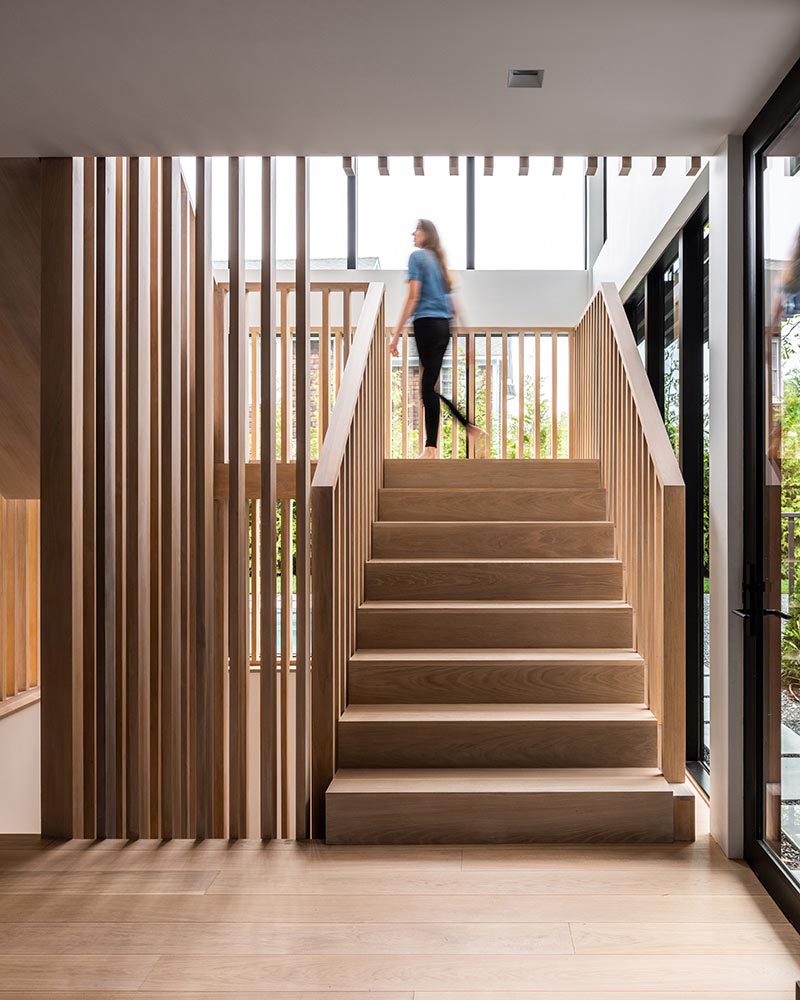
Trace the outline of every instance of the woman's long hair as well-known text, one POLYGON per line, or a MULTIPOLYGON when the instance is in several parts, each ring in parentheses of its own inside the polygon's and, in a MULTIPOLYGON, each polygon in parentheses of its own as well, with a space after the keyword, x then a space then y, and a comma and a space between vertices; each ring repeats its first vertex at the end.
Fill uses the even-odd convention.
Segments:
POLYGON ((443 249, 437 229, 433 222, 427 219, 418 219, 418 229, 424 233, 425 237, 425 241, 424 248, 432 251, 438 259, 442 273, 443 279, 448 292, 453 291, 453 281, 448 267, 445 253, 443 249))

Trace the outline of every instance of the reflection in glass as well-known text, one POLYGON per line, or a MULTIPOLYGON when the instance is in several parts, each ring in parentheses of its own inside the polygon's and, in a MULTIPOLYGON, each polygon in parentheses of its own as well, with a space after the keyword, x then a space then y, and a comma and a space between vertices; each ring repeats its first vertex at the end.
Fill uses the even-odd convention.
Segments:
POLYGON ((663 274, 664 320, 664 420, 674 452, 679 458, 680 424, 680 361, 679 260, 676 255, 666 267, 663 274))
POLYGON ((795 157, 800 153, 800 130, 796 119, 764 154, 763 193, 763 264, 762 281, 764 312, 765 416, 764 576, 766 581, 765 606, 792 616, 787 621, 773 615, 764 618, 764 775, 765 837, 789 868, 796 873, 800 867, 800 618, 798 614, 797 554, 800 547, 800 450, 797 443, 800 432, 800 175, 795 157))

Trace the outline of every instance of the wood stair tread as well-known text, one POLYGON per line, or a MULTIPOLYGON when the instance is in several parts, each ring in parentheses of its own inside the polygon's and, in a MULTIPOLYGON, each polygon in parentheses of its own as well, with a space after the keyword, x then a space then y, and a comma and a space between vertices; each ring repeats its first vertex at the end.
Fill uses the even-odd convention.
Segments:
POLYGON ((602 557, 570 557, 566 558, 554 557, 481 557, 477 558, 453 556, 449 557, 420 558, 384 557, 371 558, 367 563, 377 565, 447 565, 451 564, 460 565, 502 565, 509 564, 516 565, 523 564, 551 566, 555 564, 561 564, 581 566, 585 564, 614 565, 620 565, 622 561, 612 556, 602 557))
POLYGON ((343 769, 337 770, 327 794, 357 795, 362 794, 423 793, 433 794, 464 793, 558 793, 648 792, 673 794, 672 789, 658 768, 507 768, 343 769))
POLYGON ((455 648, 407 649, 357 649, 350 657, 350 662, 378 661, 391 663, 398 662, 425 662, 430 660, 442 662, 468 662, 483 663, 487 662, 558 663, 570 664, 597 661, 613 664, 620 663, 643 663, 641 655, 634 650, 601 648, 572 649, 544 648, 478 648, 472 647, 463 649, 455 648))
POLYGON ((573 601, 513 600, 477 600, 472 599, 461 601, 452 600, 400 601, 388 601, 366 600, 360 604, 359 609, 389 611, 393 610, 426 612, 448 610, 483 610, 500 611, 508 609, 513 611, 526 610, 552 610, 559 611, 580 610, 631 609, 631 605, 623 600, 577 600, 573 601))
POLYGON ((350 704, 339 719, 340 725, 357 725, 361 723, 482 723, 494 724, 508 722, 573 722, 577 724, 591 722, 614 723, 655 722, 655 717, 647 706, 639 704, 486 704, 350 704))

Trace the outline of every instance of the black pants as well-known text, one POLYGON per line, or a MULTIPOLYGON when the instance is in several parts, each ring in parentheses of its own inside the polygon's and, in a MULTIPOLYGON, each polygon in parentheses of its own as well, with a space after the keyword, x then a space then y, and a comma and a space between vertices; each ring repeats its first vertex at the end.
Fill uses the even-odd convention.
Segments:
POLYGON ((453 403, 437 392, 436 385, 439 379, 443 358, 451 339, 449 320, 444 318, 421 317, 414 320, 413 326, 416 344, 422 370, 421 391, 425 415, 425 447, 437 447, 440 418, 440 401, 444 402, 454 416, 462 425, 467 426, 469 422, 453 403))

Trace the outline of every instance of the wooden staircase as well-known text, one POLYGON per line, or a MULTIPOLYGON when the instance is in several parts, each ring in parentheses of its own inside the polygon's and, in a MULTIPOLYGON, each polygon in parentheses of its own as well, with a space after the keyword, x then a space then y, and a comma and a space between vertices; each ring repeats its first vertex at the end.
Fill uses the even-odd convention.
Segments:
POLYGON ((623 565, 615 557, 615 528, 607 518, 607 499, 596 460, 465 461, 386 461, 365 576, 365 599, 357 611, 356 648, 347 665, 347 705, 337 722, 337 770, 326 794, 326 838, 329 843, 660 842, 692 838, 694 801, 685 786, 670 785, 658 769, 659 724, 647 704, 645 663, 634 647, 633 610, 624 599, 623 565))

